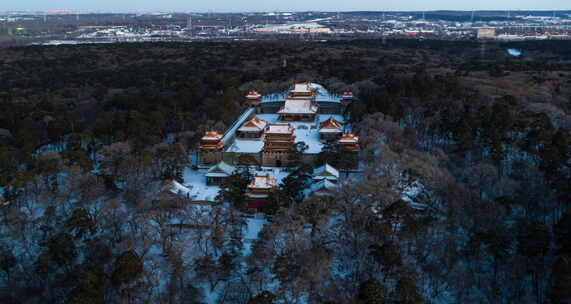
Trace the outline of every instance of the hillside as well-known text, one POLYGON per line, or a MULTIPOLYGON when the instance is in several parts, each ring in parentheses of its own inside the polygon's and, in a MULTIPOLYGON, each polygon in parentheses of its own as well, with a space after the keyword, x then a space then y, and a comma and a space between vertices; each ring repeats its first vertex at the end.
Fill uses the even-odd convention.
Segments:
POLYGON ((0 303, 525 303, 568 303, 571 299, 568 285, 571 278, 571 209, 571 44, 567 41, 540 41, 503 44, 465 41, 359 40, 330 42, 139 43, 5 48, 0 53, 0 265, 0 303), (350 90, 357 97, 344 114, 359 140, 358 170, 343 170, 350 156, 327 145, 312 163, 294 163, 279 174, 288 174, 269 196, 269 206, 253 211, 245 207, 245 188, 253 177, 241 170, 220 186, 221 194, 213 204, 194 204, 171 189, 197 177, 195 154, 206 131, 224 133, 244 109, 245 95, 254 88, 262 94, 286 92, 295 81, 315 81, 337 95, 350 90), (327 163, 340 167, 344 182, 326 196, 307 196, 309 172, 327 163), (522 51, 522 56, 509 56, 508 47, 522 51))

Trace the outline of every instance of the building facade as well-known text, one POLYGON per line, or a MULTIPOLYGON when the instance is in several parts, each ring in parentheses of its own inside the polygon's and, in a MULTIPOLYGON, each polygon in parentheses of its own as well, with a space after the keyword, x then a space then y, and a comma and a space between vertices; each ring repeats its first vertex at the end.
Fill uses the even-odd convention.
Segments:
POLYGON ((201 139, 199 155, 200 163, 202 165, 213 165, 221 161, 223 157, 224 145, 222 141, 223 135, 222 135, 215 131, 207 131, 205 135, 201 139))

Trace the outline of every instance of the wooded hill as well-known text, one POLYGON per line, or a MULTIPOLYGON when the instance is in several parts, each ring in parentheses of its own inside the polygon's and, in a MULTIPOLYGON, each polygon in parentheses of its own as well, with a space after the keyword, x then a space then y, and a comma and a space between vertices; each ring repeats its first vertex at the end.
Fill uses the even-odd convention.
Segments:
MULTIPOLYGON (((547 41, 500 44, 491 43, 399 40, 342 42, 263 42, 120 44, 10 48, 0 51, 0 184, 6 204, 0 205, 0 303, 115 303, 199 303, 207 301, 205 288, 258 303, 288 303, 302 299, 311 303, 569 303, 571 299, 570 125, 571 121, 571 42, 547 41), (247 257, 241 257, 243 221, 235 208, 210 210, 207 220, 182 200, 163 195, 161 182, 179 178, 183 169, 191 165, 187 156, 206 129, 224 130, 240 111, 246 91, 254 88, 265 94, 284 90, 296 80, 313 80, 336 92, 351 90, 360 98, 351 108, 351 118, 362 143, 361 158, 366 166, 362 183, 346 185, 334 196, 301 201, 305 169, 300 167, 275 194, 271 217, 247 257), (418 189, 410 203, 401 198, 410 185, 418 189), (510 57, 505 48, 520 48, 522 57, 510 57)), ((320 159, 334 162, 343 156, 329 151, 320 159)))

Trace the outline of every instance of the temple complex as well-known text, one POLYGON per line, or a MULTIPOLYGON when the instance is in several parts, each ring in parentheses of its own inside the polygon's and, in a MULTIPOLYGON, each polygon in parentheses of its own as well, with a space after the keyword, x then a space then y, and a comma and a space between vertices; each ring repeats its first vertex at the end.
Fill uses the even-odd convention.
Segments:
POLYGON ((202 139, 200 149, 200 166, 209 167, 221 161, 231 165, 256 165, 276 167, 285 167, 290 165, 292 153, 296 153, 296 144, 301 143, 307 148, 303 152, 303 161, 310 162, 314 161, 325 145, 333 143, 339 150, 355 152, 359 151, 358 138, 351 134, 351 126, 348 122, 346 107, 356 100, 351 92, 346 91, 339 95, 330 93, 321 85, 309 82, 296 82, 287 92, 264 95, 255 90, 251 90, 246 96, 244 103, 245 110, 229 130, 223 135, 213 132, 208 132, 202 139))
MULTIPOLYGON (((243 102, 244 110, 223 135, 215 131, 207 131, 201 139, 197 154, 198 160, 197 172, 191 175, 202 182, 189 186, 188 195, 194 195, 199 200, 210 201, 214 199, 219 187, 238 170, 248 169, 254 176, 247 189, 247 195, 251 209, 262 207, 269 199, 270 194, 280 181, 290 174, 289 167, 300 162, 314 165, 318 162, 320 154, 326 146, 343 153, 343 169, 358 168, 359 137, 353 135, 347 107, 357 101, 351 92, 332 94, 321 85, 309 82, 298 82, 285 92, 263 95, 255 90, 250 91, 243 102)), ((308 191, 317 195, 327 195, 339 187, 338 181, 341 177, 337 169, 328 164, 315 169, 312 177, 313 183, 308 191)))

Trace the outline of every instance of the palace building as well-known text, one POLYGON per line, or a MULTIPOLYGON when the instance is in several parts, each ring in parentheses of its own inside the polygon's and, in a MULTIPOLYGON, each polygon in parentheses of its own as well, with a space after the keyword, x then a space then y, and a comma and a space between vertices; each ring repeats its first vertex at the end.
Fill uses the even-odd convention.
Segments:
POLYGON ((259 106, 262 101, 262 95, 258 92, 255 90, 253 90, 249 92, 249 93, 246 97, 246 105, 249 107, 255 108, 259 107, 259 106))
POLYGON ((312 99, 295 99, 289 98, 285 100, 285 105, 278 112, 280 115, 280 120, 285 121, 308 121, 310 122, 315 120, 315 117, 318 111, 318 107, 312 99))
POLYGON ((329 182, 336 183, 340 177, 339 171, 330 165, 326 163, 325 165, 315 169, 313 173, 312 177, 314 181, 319 181, 328 180, 329 182))
POLYGON ((250 138, 251 139, 259 139, 264 133, 265 128, 269 124, 264 120, 256 116, 255 116, 243 125, 237 130, 239 138, 244 139, 250 138))
POLYGON ((209 169, 205 175, 206 179, 206 185, 221 185, 235 172, 236 168, 233 166, 226 163, 222 161, 217 164, 209 169))
POLYGON ((330 118, 320 124, 319 129, 320 138, 323 140, 334 140, 341 136, 343 133, 343 124, 335 119, 334 117, 330 117, 330 118))
POLYGON ((269 174, 265 175, 256 175, 253 179, 252 183, 248 184, 246 196, 250 202, 248 207, 252 208, 258 208, 263 206, 268 201, 270 194, 272 190, 276 189, 277 185, 277 179, 271 178, 269 174))
POLYGON ((351 133, 344 133, 342 137, 337 140, 338 144, 338 149, 344 151, 359 151, 360 147, 359 146, 359 137, 355 136, 351 133))
POLYGON ((278 167, 287 166, 289 154, 295 149, 295 137, 294 133, 295 129, 289 124, 271 124, 266 128, 265 133, 264 146, 262 152, 262 164, 265 166, 273 166, 278 167))
POLYGON ((293 98, 314 98, 318 89, 317 87, 313 86, 312 86, 310 82, 301 82, 299 83, 294 83, 294 86, 292 90, 290 90, 290 96, 293 98))
POLYGON ((315 101, 318 89, 317 87, 313 86, 308 81, 303 83, 295 83, 294 88, 290 91, 289 96, 285 99, 284 104, 277 113, 280 114, 280 120, 285 121, 307 121, 309 122, 314 121, 319 108, 315 101))
POLYGON ((223 135, 222 135, 215 131, 207 131, 205 135, 201 138, 200 149, 200 159, 203 164, 214 164, 222 160, 223 156, 224 143, 222 141, 223 135))
POLYGON ((342 96, 341 103, 345 106, 346 106, 350 105, 353 101, 354 97, 352 92, 346 91, 348 92, 344 92, 344 94, 342 96))

